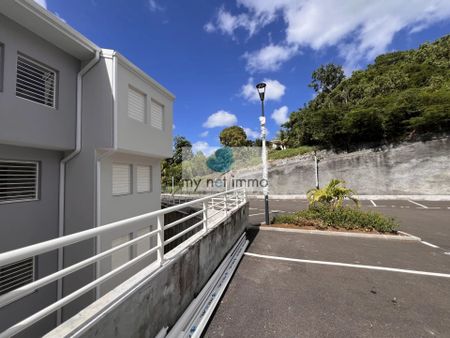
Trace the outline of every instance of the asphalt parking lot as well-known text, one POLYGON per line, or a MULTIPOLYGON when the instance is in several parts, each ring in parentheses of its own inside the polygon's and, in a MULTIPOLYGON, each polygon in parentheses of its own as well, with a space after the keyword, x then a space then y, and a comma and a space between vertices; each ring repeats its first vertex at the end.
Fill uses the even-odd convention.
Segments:
MULTIPOLYGON (((407 201, 362 201, 362 207, 396 217, 401 224, 401 230, 420 237, 423 241, 351 237, 282 232, 256 229, 248 232, 251 242, 240 264, 205 333, 204 337, 450 337, 450 202, 407 201)), ((307 206, 306 201, 271 200, 270 207, 274 213, 291 212, 307 206)), ((250 222, 258 225, 263 219, 263 200, 252 200, 250 204, 250 222)))

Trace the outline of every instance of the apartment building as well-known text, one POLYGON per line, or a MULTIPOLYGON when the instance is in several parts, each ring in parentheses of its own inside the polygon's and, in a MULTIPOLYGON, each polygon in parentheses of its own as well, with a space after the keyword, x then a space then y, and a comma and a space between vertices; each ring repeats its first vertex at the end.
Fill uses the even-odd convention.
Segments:
MULTIPOLYGON (((171 156, 173 94, 116 51, 100 48, 51 13, 30 0, 1 0, 0 5, 0 252, 10 250, 156 210, 160 208, 160 160, 171 156)), ((74 245, 67 250, 38 256, 0 268, 0 295, 56 270, 119 244, 128 238, 140 235, 150 230, 153 224, 141 224, 126 232, 74 245)), ((22 318, 42 308, 134 256, 151 245, 150 241, 138 244, 134 249, 116 253, 110 258, 67 277, 59 285, 51 284, 0 310, 0 331, 22 318)), ((59 321, 71 316, 88 303, 102 295, 134 271, 130 271, 118 279, 113 280, 65 307, 62 312, 39 323, 39 327, 33 328, 33 335, 47 331, 59 321)))

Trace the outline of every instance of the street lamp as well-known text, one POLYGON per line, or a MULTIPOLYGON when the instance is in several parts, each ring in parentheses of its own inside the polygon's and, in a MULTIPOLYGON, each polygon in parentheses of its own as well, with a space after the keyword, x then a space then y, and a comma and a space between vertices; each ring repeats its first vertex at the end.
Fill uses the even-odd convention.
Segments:
POLYGON ((265 127, 266 121, 264 110, 264 103, 266 84, 264 83, 258 83, 256 86, 261 102, 261 106, 262 112, 260 119, 261 130, 262 148, 262 164, 263 168, 262 177, 262 182, 266 183, 263 187, 263 191, 265 208, 265 224, 269 225, 269 210, 268 187, 268 176, 267 159, 266 140, 266 136, 267 132, 265 127))

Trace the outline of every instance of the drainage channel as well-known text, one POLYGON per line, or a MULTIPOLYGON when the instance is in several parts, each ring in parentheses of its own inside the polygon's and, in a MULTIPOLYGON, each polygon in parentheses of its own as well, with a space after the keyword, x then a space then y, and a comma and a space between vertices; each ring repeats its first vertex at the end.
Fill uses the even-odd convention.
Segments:
POLYGON ((166 336, 168 338, 191 337, 200 337, 220 299, 233 275, 249 243, 244 233, 238 240, 197 297, 193 300, 181 317, 166 336))

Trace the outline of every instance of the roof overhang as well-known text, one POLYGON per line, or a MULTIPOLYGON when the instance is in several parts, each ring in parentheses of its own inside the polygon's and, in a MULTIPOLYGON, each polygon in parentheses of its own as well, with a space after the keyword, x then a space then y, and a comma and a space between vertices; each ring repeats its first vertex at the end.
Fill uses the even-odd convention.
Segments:
POLYGON ((59 48, 82 61, 88 60, 92 58, 96 51, 101 50, 98 46, 71 27, 56 16, 32 0, 0 0, 0 13, 13 20, 42 38, 48 41, 59 48))

